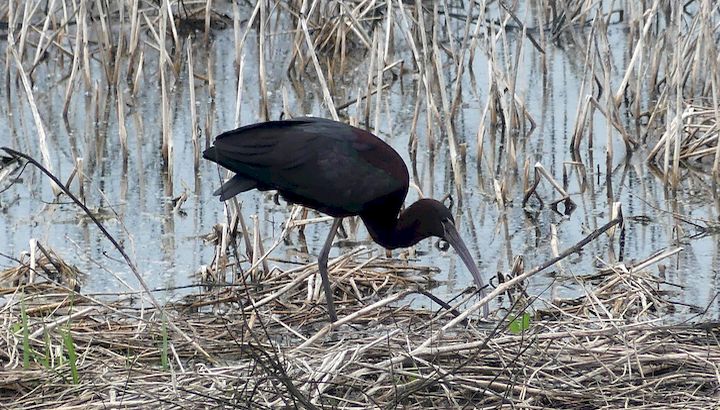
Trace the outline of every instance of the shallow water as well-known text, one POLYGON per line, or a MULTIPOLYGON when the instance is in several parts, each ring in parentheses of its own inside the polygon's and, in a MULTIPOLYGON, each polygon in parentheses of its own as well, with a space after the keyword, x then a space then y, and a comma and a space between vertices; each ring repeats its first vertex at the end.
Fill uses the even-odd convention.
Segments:
MULTIPOLYGON (((718 235, 705 234, 684 219, 717 221, 720 202, 708 194, 707 181, 690 176, 678 191, 665 190, 663 181, 647 169, 642 150, 627 158, 621 139, 611 130, 614 154, 611 167, 612 201, 607 200, 606 119, 598 113, 593 119, 594 149, 581 149, 587 179, 583 183, 568 148, 577 117, 584 63, 571 44, 549 45, 545 51, 548 73, 543 75, 539 52, 525 43, 517 75, 517 93, 538 125, 533 131, 523 130, 512 136, 484 135, 482 159, 478 160, 478 131, 488 96, 488 55, 478 51, 462 76, 461 106, 454 119, 456 136, 465 146, 463 200, 458 217, 460 231, 487 278, 510 269, 514 255, 524 255, 526 270, 551 258, 550 227, 556 225, 560 250, 572 246, 590 232, 610 220, 610 202, 622 202, 626 229, 625 260, 642 259, 661 249, 681 245, 684 251, 663 261, 667 281, 683 287, 674 298, 703 310, 709 304, 708 317, 718 318, 720 303, 715 298, 718 287, 718 235), (538 191, 546 205, 541 209, 536 199, 530 201, 531 213, 523 209, 522 171, 524 163, 541 163, 559 182, 567 170, 567 189, 578 208, 569 216, 559 215, 547 205, 560 197, 545 180, 538 191), (510 202, 501 209, 496 202, 493 180, 506 183, 510 202), (508 163, 513 148, 518 165, 508 163)), ((115 211, 104 223, 126 248, 152 288, 175 288, 198 282, 193 273, 212 260, 213 248, 200 238, 224 219, 222 204, 210 194, 220 184, 218 168, 202 160, 197 174, 194 169, 186 59, 177 79, 171 79, 170 110, 174 152, 173 185, 169 186, 160 152, 162 135, 161 96, 156 54, 148 46, 140 93, 133 99, 128 88, 122 89, 129 156, 125 162, 120 154, 117 94, 105 88, 104 74, 99 61, 92 61, 92 86, 76 81, 67 122, 62 116, 69 61, 53 55, 35 69, 33 93, 47 133, 53 172, 65 181, 79 156, 85 162, 87 206, 115 211), (189 195, 180 212, 173 211, 172 198, 185 191, 189 195)), ((86 273, 83 292, 113 292, 139 289, 133 275, 110 244, 65 196, 60 204, 49 204, 53 197, 49 181, 29 166, 19 182, 0 194, 0 253, 16 257, 29 248, 29 240, 34 237, 86 273)), ((199 127, 213 135, 202 135, 202 140, 239 125, 259 121, 261 102, 258 75, 257 32, 251 31, 246 44, 240 124, 234 123, 238 72, 234 63, 234 35, 232 28, 216 31, 209 49, 194 43, 195 72, 205 76, 209 58, 215 82, 214 95, 204 81, 195 80, 199 127)), ((291 113, 329 117, 315 75, 305 75, 301 86, 292 83, 286 73, 293 37, 280 31, 290 23, 279 19, 278 34, 268 39, 267 60, 270 118, 280 117, 283 89, 287 94, 291 113)), ((529 293, 541 293, 541 299, 575 296, 582 291, 574 276, 588 274, 612 260, 609 238, 604 235, 581 251, 533 278, 529 293)), ((408 142, 416 101, 418 77, 406 73, 382 93, 379 121, 370 125, 411 164, 408 142)), ((449 156, 440 124, 425 124, 424 105, 418 128, 419 145, 415 164, 420 188, 426 196, 441 197, 454 191, 449 156), (435 146, 428 146, 428 129, 432 130, 435 146)), ((2 87, 0 110, 0 143, 40 158, 37 133, 28 102, 14 67, 10 65, 10 96, 2 87)), ((440 253, 431 239, 417 245, 414 263, 439 267, 442 286, 434 291, 441 297, 451 297, 473 283, 470 275, 453 252, 440 253)), ((241 195, 244 216, 257 215, 266 248, 281 231, 290 209, 284 202, 276 206, 271 194, 254 192, 241 195)), ((278 260, 302 262, 313 261, 324 240, 329 222, 307 227, 308 253, 301 253, 297 233, 273 252, 271 265, 288 266, 278 260)), ((357 49, 348 64, 350 68, 335 80, 332 96, 338 105, 366 88, 368 55, 357 49)), ((629 59, 624 29, 620 24, 608 31, 614 57, 620 62, 629 59)), ((381 254, 362 227, 349 239, 362 242, 381 254)), ((409 49, 396 48, 390 62, 399 59, 412 60, 409 49)), ((184 294, 187 288, 162 293, 162 299, 184 294)), ((0 256, 0 267, 16 266, 16 262, 0 256)), ((355 115, 358 111, 353 104, 340 115, 355 115)), ((456 80, 449 69, 445 81, 450 85, 456 80)), ((518 41, 511 33, 508 44, 514 48, 518 41)), ((408 202, 417 199, 418 193, 411 189, 408 202)), ((455 22, 458 34, 463 32, 463 22, 455 22)), ((370 119, 375 117, 376 100, 374 96, 370 119)), ((1 43, 3 55, 8 43, 1 43)))

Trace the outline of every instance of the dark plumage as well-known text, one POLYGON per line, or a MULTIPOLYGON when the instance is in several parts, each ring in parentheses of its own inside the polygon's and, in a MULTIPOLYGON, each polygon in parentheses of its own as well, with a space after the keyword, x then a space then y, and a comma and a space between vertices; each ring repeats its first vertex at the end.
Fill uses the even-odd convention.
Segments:
POLYGON ((315 209, 336 218, 328 238, 319 258, 319 265, 331 318, 334 322, 336 318, 327 272, 327 255, 341 217, 356 215, 361 217, 374 241, 389 249, 411 246, 430 236, 442 237, 456 249, 472 274, 478 286, 482 289, 484 285, 479 272, 457 231, 450 211, 441 202, 431 199, 422 199, 400 212, 408 190, 409 178, 407 168, 398 153, 387 144, 369 132, 343 123, 319 118, 306 117, 289 120, 275 121, 249 125, 218 135, 213 146, 203 152, 203 157, 236 173, 214 193, 223 201, 239 193, 253 189, 278 191, 287 201, 315 209))

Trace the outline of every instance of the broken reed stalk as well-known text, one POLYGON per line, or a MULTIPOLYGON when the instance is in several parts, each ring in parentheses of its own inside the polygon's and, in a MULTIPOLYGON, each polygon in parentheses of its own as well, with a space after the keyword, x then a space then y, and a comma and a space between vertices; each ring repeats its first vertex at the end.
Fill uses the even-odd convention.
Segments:
POLYGON ((233 2, 232 8, 233 12, 233 31, 234 35, 235 55, 235 65, 239 66, 241 58, 244 54, 242 53, 241 44, 241 32, 240 13, 239 8, 237 2, 233 2))
POLYGON ((206 45, 209 45, 210 33, 210 25, 212 9, 212 0, 206 0, 205 10, 204 33, 204 41, 206 45))
POLYGON ((556 190, 560 193, 563 198, 570 198, 569 194, 567 193, 560 183, 555 180, 547 171, 541 163, 537 162, 535 165, 535 168, 538 173, 547 179, 556 190))
POLYGON ((139 89, 141 81, 141 77, 143 73, 144 65, 144 51, 145 50, 141 49, 137 64, 137 66, 135 70, 135 74, 133 78, 133 84, 132 95, 137 96, 139 92, 139 89))
MULTIPOLYGON (((29 80, 22 65, 19 54, 14 47, 10 44, 10 52, 11 52, 15 62, 17 71, 20 76, 31 111, 37 132, 38 139, 38 143, 43 163, 45 168, 52 172, 49 149, 47 143, 47 137, 44 125, 38 109, 35 100, 29 80)), ((60 192, 60 186, 53 181, 51 184, 53 195, 57 196, 60 192)))
POLYGON ((95 16, 100 22, 100 33, 97 33, 97 37, 101 39, 102 46, 100 55, 102 66, 106 79, 106 84, 110 85, 115 83, 113 76, 114 68, 113 70, 112 63, 114 60, 112 55, 113 49, 111 35, 108 24, 106 11, 103 6, 102 2, 96 0, 97 12, 97 16, 95 16))
POLYGON ((587 47, 585 51, 584 68, 581 82, 579 96, 585 96, 582 104, 578 104, 576 112, 576 119, 571 142, 571 149, 575 158, 580 158, 580 146, 583 135, 588 135, 588 147, 593 147, 592 137, 592 133, 585 133, 586 123, 592 118, 592 114, 590 102, 592 98, 593 81, 595 78, 595 59, 592 51, 595 45, 595 37, 594 33, 597 26, 594 23, 588 36, 587 47), (589 94, 587 89, 590 90, 589 94))
POLYGON ((194 65, 192 47, 193 45, 191 36, 188 36, 186 40, 187 68, 188 66, 188 82, 191 126, 191 139, 193 147, 193 164, 196 175, 199 171, 200 160, 201 154, 201 148, 199 138, 199 129, 196 105, 197 103, 196 99, 194 73, 194 65))
POLYGON ((251 266, 256 266, 252 271, 248 269, 247 273, 253 282, 259 282, 260 280, 259 275, 256 274, 259 263, 258 262, 262 263, 263 275, 269 275, 270 269, 267 262, 267 258, 259 259, 264 253, 260 231, 259 220, 257 215, 251 215, 251 219, 253 224, 253 243, 252 250, 253 248, 251 266))
MULTIPOLYGON (((468 44, 473 13, 476 2, 472 1, 466 13, 465 26, 463 32, 462 42, 460 46, 460 56, 454 55, 455 60, 455 72, 456 70, 453 96, 449 116, 454 119, 461 101, 462 82, 465 65, 465 58, 466 54, 469 50, 469 46, 473 46, 477 43, 473 42, 469 45, 468 44)), ((475 25, 477 29, 480 24, 480 19, 478 18, 475 25)), ((472 65, 472 59, 468 64, 472 65)), ((450 36, 452 39, 452 34, 450 36)))
MULTIPOLYGON (((215 256, 213 260, 212 269, 210 273, 213 283, 222 283, 226 281, 225 272, 228 262, 227 252, 229 243, 228 223, 219 223, 216 227, 216 233, 219 226, 219 231, 220 239, 215 249, 215 256)), ((226 217, 225 220, 229 219, 227 215, 229 211, 225 206, 224 213, 226 217)))
MULTIPOLYGON (((75 33, 74 52, 72 58, 72 64, 69 76, 67 82, 63 107, 63 117, 67 122, 69 108, 75 84, 75 78, 79 69, 81 51, 81 42, 82 34, 81 30, 82 24, 76 24, 75 33)), ((82 12, 82 8, 80 8, 80 12, 82 12)))
MULTIPOLYGON (((384 68, 386 64, 386 56, 384 53, 383 41, 380 35, 377 35, 377 45, 376 70, 375 107, 374 130, 376 135, 378 135, 380 126, 380 117, 382 105, 382 96, 383 76, 384 68)), ((390 17, 387 17, 387 24, 390 25, 390 17)), ((370 70, 370 75, 373 75, 370 70)))
MULTIPOLYGON (((668 77, 669 81, 668 88, 668 94, 676 98, 666 100, 668 117, 666 123, 664 137, 662 169, 666 183, 674 185, 671 179, 671 145, 674 140, 679 138, 682 126, 681 117, 681 113, 678 109, 678 104, 682 95, 681 85, 677 82, 682 74, 677 71, 680 69, 678 52, 675 52, 671 59, 674 70, 668 77)), ((676 26, 674 23, 678 18, 676 8, 673 6, 670 18, 668 30, 671 34, 675 38, 677 34, 674 30, 676 26)))
MULTIPOLYGON (((40 60, 42 52, 45 48, 43 44, 47 33, 49 29, 51 13, 47 13, 44 19, 43 27, 40 31, 40 37, 37 44, 35 56, 33 60, 32 67, 36 66, 40 60)), ((55 3, 56 0, 51 0, 48 6, 48 10, 54 11, 55 3)), ((49 44, 50 39, 46 40, 49 44)))
POLYGON ((88 25, 87 0, 79 0, 80 6, 80 13, 79 11, 80 20, 78 24, 82 26, 82 48, 83 70, 86 89, 90 89, 92 85, 92 78, 90 65, 91 53, 89 45, 90 43, 90 35, 88 25))
MULTIPOLYGON (((720 70, 717 69, 720 58, 720 48, 715 40, 716 37, 714 31, 717 26, 713 25, 711 16, 717 11, 717 6, 713 1, 706 0, 702 2, 701 11, 702 36, 708 52, 702 53, 707 57, 706 65, 715 68, 715 70, 709 70, 708 77, 710 77, 710 89, 714 118, 714 129, 717 134, 720 130, 720 99, 718 96, 718 84, 720 81, 720 70)), ((715 144, 715 151, 712 172, 715 180, 720 179, 720 139, 716 139, 715 144)), ((704 88, 707 89, 707 82, 704 88)))
POLYGON ((139 40, 140 25, 139 10, 139 0, 131 0, 132 2, 130 17, 130 27, 129 34, 128 47, 129 61, 131 62, 135 61, 136 52, 138 48, 139 40))
POLYGON ((324 76, 317 57, 312 40, 309 33, 307 25, 307 21, 305 17, 301 17, 300 22, 303 33, 305 38, 307 47, 316 72, 326 106, 331 115, 333 120, 339 121, 338 115, 324 76))
MULTIPOLYGON (((120 79, 123 69, 123 62, 128 56, 126 49, 127 49, 127 44, 129 40, 125 36, 128 31, 127 22, 125 15, 125 4, 119 6, 119 23, 120 27, 114 52, 115 59, 113 65, 114 68, 113 77, 115 85, 120 84, 120 79)), ((129 72, 129 65, 126 70, 129 72)))
POLYGON ((37 239, 33 238, 29 239, 30 259, 30 270, 28 280, 29 283, 35 283, 35 274, 37 270, 36 264, 37 258, 36 252, 37 248, 37 239))
MULTIPOLYGON (((615 108, 614 101, 610 95, 611 85, 611 78, 612 66, 611 55, 608 37, 608 28, 604 21, 600 16, 600 12, 598 9, 594 21, 598 26, 596 30, 599 41, 595 42, 597 52, 601 63, 600 66, 603 70, 602 73, 603 89, 607 90, 604 94, 606 102, 605 111, 608 121, 614 118, 615 108)), ((612 169, 613 158, 614 154, 613 143, 613 134, 611 126, 606 128, 606 142, 605 146, 606 156, 606 170, 612 169)))
MULTIPOLYGON (((614 96, 614 105, 619 106, 621 102, 632 73, 636 65, 638 66, 638 75, 642 66, 642 57, 646 47, 645 40, 648 36, 648 33, 652 24, 658 22, 655 19, 656 13, 660 0, 655 0, 652 5, 649 11, 645 13, 646 19, 644 24, 635 44, 632 56, 625 69, 625 73, 614 96)), ((638 96, 640 95, 639 90, 636 90, 638 96)), ((641 78, 639 74, 637 78, 641 78)), ((638 79, 638 85, 640 82, 638 79)))
MULTIPOLYGON (((510 113, 509 131, 511 131, 508 135, 514 137, 519 134, 523 127, 521 120, 521 110, 519 107, 519 101, 516 97, 518 75, 523 67, 522 61, 524 41, 517 41, 515 49, 511 55, 506 55, 506 62, 509 66, 506 71, 509 73, 507 80, 508 88, 508 94, 514 97, 509 105, 510 113)), ((509 9, 503 5, 504 12, 507 13, 509 19, 513 20, 521 26, 523 38, 527 33, 525 25, 520 22, 509 9)), ((508 161, 511 166, 516 167, 517 162, 515 157, 515 153, 513 149, 507 149, 508 161)), ((504 25, 501 30, 504 43, 507 42, 506 29, 504 25)), ((510 43, 504 47, 505 52, 510 52, 510 43)), ((510 143, 514 142, 516 138, 509 138, 510 143)), ((510 144, 509 148, 513 147, 510 144)))
MULTIPOLYGON (((260 9, 265 0, 257 2, 250 17, 247 22, 247 24, 242 36, 239 36, 239 23, 235 35, 235 43, 237 70, 238 70, 237 81, 236 107, 235 116, 235 126, 239 127, 241 124, 240 120, 241 108, 239 104, 242 100, 242 87, 244 76, 244 62, 245 52, 244 48, 246 39, 254 23, 256 17, 260 13, 260 9)), ((260 87, 261 92, 260 96, 261 100, 261 110, 262 112, 263 102, 267 97, 266 92, 261 91, 267 86, 261 84, 260 87)), ((263 64, 263 68, 258 67, 259 75, 264 79, 264 58, 259 54, 260 63, 263 64)), ((266 115, 269 115, 269 110, 266 105, 266 115)), ((208 70, 213 69, 209 65, 208 70)))
MULTIPOLYGON (((258 67, 259 85, 260 105, 259 109, 260 113, 260 118, 262 121, 266 121, 270 119, 267 87, 267 75, 265 65, 266 19, 267 19, 266 10, 266 0, 259 0, 259 25, 258 48, 258 67)), ((241 76, 242 72, 238 74, 241 76)))
MULTIPOLYGON (((118 130, 121 150, 121 154, 125 162, 127 162, 128 154, 128 137, 127 130, 125 124, 125 106, 123 98, 123 87, 116 83, 116 95, 118 122, 118 130)), ((119 77, 117 77, 118 81, 119 82, 119 77)))
POLYGON ((173 176, 174 172, 173 155, 173 144, 172 131, 170 121, 171 118, 168 91, 169 86, 168 83, 166 69, 170 62, 170 58, 166 51, 167 15, 167 2, 163 1, 162 4, 159 18, 160 22, 159 35, 157 38, 158 46, 160 50, 159 54, 158 69, 160 75, 161 101, 162 135, 162 145, 161 149, 165 167, 166 178, 165 191, 165 195, 169 196, 173 195, 173 176))
MULTIPOLYGON (((373 74, 374 68, 377 64, 376 59, 378 54, 372 51, 370 54, 370 60, 367 72, 367 81, 365 97, 364 102, 365 102, 364 107, 364 122, 367 129, 370 125, 370 114, 371 98, 370 98, 373 81, 373 74)), ((377 49, 378 37, 379 35, 376 29, 373 33, 371 46, 371 50, 373 51, 377 49)))
MULTIPOLYGON (((181 51, 180 43, 174 16, 172 10, 172 6, 169 0, 164 0, 164 10, 168 20, 173 39, 173 46, 172 48, 176 50, 176 57, 181 51)), ((179 69, 180 63, 176 58, 174 70, 175 74, 177 74, 179 69)), ((210 1, 208 0, 208 4, 210 1)))
MULTIPOLYGON (((716 132, 720 131, 720 100, 718 87, 720 82, 720 73, 717 72, 711 75, 711 89, 712 95, 713 111, 715 122, 715 128, 716 132)), ((720 140, 716 138, 713 166, 712 170, 714 179, 716 180, 720 179, 720 140)), ((720 55, 720 54, 716 54, 715 60, 717 61, 717 55, 720 55)))
MULTIPOLYGON (((235 214, 237 218, 237 222, 236 226, 239 226, 243 241, 245 245, 245 250, 246 254, 250 257, 254 257, 252 241, 251 240, 249 231, 246 224, 244 216, 241 202, 234 200, 232 205, 236 208, 235 214)), ((236 277, 232 283, 237 283, 237 279, 236 277)))
POLYGON ((388 62, 393 54, 394 49, 393 45, 394 37, 394 8, 390 2, 385 10, 386 14, 385 22, 386 24, 385 28, 384 49, 382 54, 383 56, 383 67, 386 67, 388 62))
POLYGON ((39 6, 40 2, 34 4, 31 2, 25 2, 25 7, 24 7, 19 39, 18 43, 16 44, 17 50, 18 60, 22 60, 24 56, 25 46, 27 38, 27 34, 32 24, 30 21, 33 15, 39 6))
POLYGON ((445 132, 447 136, 450 155, 451 166, 456 190, 456 199, 458 203, 458 207, 461 207, 463 203, 463 173, 459 161, 458 147, 454 132, 450 110, 450 101, 448 100, 446 83, 442 60, 438 46, 437 31, 439 25, 438 16, 438 4, 434 2, 433 16, 432 56, 435 66, 435 73, 438 81, 440 98, 443 110, 442 120, 444 120, 445 132))
POLYGON ((262 243, 262 239, 260 239, 260 225, 258 222, 258 218, 256 214, 250 215, 250 217, 252 224, 252 252, 250 260, 250 265, 255 267, 252 269, 248 269, 245 274, 249 277, 252 283, 260 282, 260 277, 257 273, 258 268, 260 264, 260 256, 262 256, 260 249, 260 243, 262 243))
POLYGON ((416 58, 416 65, 420 71, 420 75, 425 94, 426 107, 425 111, 426 117, 425 123, 426 129, 427 145, 432 159, 435 152, 435 145, 434 130, 432 126, 434 119, 440 117, 430 84, 428 68, 432 67, 429 61, 428 43, 425 25, 425 16, 423 12, 424 8, 421 0, 416 0, 415 5, 415 10, 417 14, 416 19, 418 23, 418 30, 420 33, 420 43, 422 47, 418 51, 416 58))

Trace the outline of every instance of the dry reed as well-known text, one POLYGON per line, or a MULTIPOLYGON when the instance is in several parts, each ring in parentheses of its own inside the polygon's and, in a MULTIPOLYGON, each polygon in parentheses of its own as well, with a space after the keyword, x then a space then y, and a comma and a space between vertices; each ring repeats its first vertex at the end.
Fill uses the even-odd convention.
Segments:
MULTIPOLYGON (((146 88, 157 85, 161 98, 158 155, 164 158, 166 197, 177 197, 173 181, 175 89, 189 88, 192 130, 184 138, 192 139, 195 170, 202 147, 216 132, 217 62, 210 50, 215 28, 232 20, 234 33, 234 125, 241 125, 242 107, 247 107, 245 61, 257 38, 258 119, 275 118, 270 65, 275 35, 290 33, 287 85, 315 84, 325 111, 315 114, 337 118, 354 111, 352 121, 383 136, 393 134, 389 105, 391 92, 410 78, 413 113, 407 140, 411 158, 426 149, 430 167, 410 171, 417 191, 434 194, 434 161, 448 159, 450 174, 448 189, 458 199, 467 194, 466 145, 474 143, 480 192, 491 191, 500 210, 522 196, 542 198, 536 189, 542 175, 565 200, 575 194, 527 148, 540 125, 519 80, 532 51, 540 55, 543 76, 549 71, 548 50, 558 45, 576 53, 582 79, 572 135, 568 142, 582 193, 595 192, 592 148, 604 149, 605 202, 597 205, 617 214, 613 164, 632 153, 643 156, 661 181, 675 187, 720 176, 718 109, 718 3, 708 0, 687 3, 629 2, 608 11, 603 1, 536 2, 532 8, 504 2, 468 2, 465 9, 453 2, 262 0, 249 7, 233 1, 231 13, 220 2, 11 0, 0 6, 7 30, 4 88, 8 108, 21 99, 28 104, 38 140, 21 143, 36 146, 47 169, 53 165, 52 130, 46 129, 33 85, 38 67, 58 61, 64 76, 63 117, 85 94, 93 114, 87 124, 106 124, 111 106, 117 111, 118 142, 125 157, 133 140, 125 123, 133 119, 138 140, 143 139, 143 116, 130 112, 146 88), (478 123, 472 142, 461 130, 465 98, 477 103, 478 123), (618 54, 610 41, 614 27, 627 29, 627 54, 618 54), (478 85, 475 61, 482 55, 488 83, 478 85), (606 123, 604 139, 595 134, 598 121, 606 123), (195 113, 196 103, 209 99, 205 112, 195 113), (361 81, 345 80, 359 66, 361 81), (531 164, 535 164, 535 181, 529 181, 531 164), (179 74, 182 64, 188 64, 187 76, 179 74), (202 41, 191 27, 201 27, 202 41)), ((498 302, 511 317, 498 316, 492 326, 477 321, 470 313, 482 306, 469 296, 456 306, 465 312, 459 317, 418 307, 412 287, 432 288, 431 269, 380 258, 359 247, 334 259, 330 265, 344 324, 327 326, 314 263, 283 271, 272 268, 268 256, 301 221, 295 208, 275 243, 264 249, 257 215, 247 226, 239 204, 232 202, 218 227, 214 262, 202 269, 216 284, 173 304, 137 307, 138 293, 117 293, 111 300, 73 292, 74 282, 56 279, 78 273, 55 253, 36 242, 5 272, 4 304, 0 308, 3 405, 29 408, 248 406, 368 408, 373 407, 612 407, 649 408, 667 406, 708 407, 718 403, 718 325, 701 321, 677 325, 662 322, 675 308, 665 282, 647 269, 676 250, 633 264, 613 263, 597 274, 577 279, 585 293, 573 299, 554 299, 527 307, 523 296, 498 302), (80 380, 73 381, 65 334, 73 337, 80 380), (528 309, 532 324, 518 335, 509 331, 510 323, 528 309), (248 260, 231 251, 237 235, 241 235, 248 260), (28 281, 33 274, 48 280, 28 281)), ((101 151, 72 147, 72 159, 83 204, 101 151)), ((524 294, 523 260, 515 259, 510 280, 498 286, 499 294, 524 294)), ((550 225, 552 252, 561 258, 556 224, 550 225)), ((87 126, 99 146, 114 138, 87 126)), ((283 83, 283 114, 291 110, 283 83)), ((509 237, 506 214, 497 222, 509 237)), ((706 233, 718 227, 711 221, 702 221, 706 233)), ((672 218, 698 224, 676 212, 672 218)), ((2 166, 0 180, 11 174, 2 166)), ((585 225, 598 226, 593 215, 585 225)))
MULTIPOLYGON (((713 323, 666 325, 661 318, 674 308, 663 281, 647 269, 677 251, 672 250, 634 265, 617 264, 580 280, 586 292, 583 297, 548 301, 536 309, 528 327, 515 335, 507 326, 511 318, 499 316, 492 324, 456 318, 409 304, 411 292, 398 289, 421 285, 425 274, 397 261, 384 261, 372 256, 364 262, 356 250, 330 262, 330 272, 343 295, 341 321, 330 334, 318 329, 326 314, 304 289, 316 268, 313 263, 275 274, 250 286, 218 287, 209 292, 190 295, 164 308, 168 315, 186 318, 178 324, 209 352, 211 360, 203 360, 187 342, 168 333, 154 308, 137 309, 133 294, 119 295, 106 303, 102 296, 82 295, 50 282, 3 289, 5 300, 0 316, 7 330, 0 337, 0 351, 6 362, 2 386, 5 405, 40 408, 86 406, 160 407, 241 406, 254 405, 346 408, 387 407, 525 406, 563 408, 618 406, 637 408, 672 406, 705 407, 717 401, 718 378, 716 362, 720 361, 719 328, 713 323), (61 337, 72 334, 79 381, 70 380, 70 363, 61 337), (22 365, 26 349, 30 349, 28 365, 22 365)), ((47 271, 64 265, 56 258, 54 263, 40 262, 47 271)), ((27 269, 27 260, 17 269, 27 269)))

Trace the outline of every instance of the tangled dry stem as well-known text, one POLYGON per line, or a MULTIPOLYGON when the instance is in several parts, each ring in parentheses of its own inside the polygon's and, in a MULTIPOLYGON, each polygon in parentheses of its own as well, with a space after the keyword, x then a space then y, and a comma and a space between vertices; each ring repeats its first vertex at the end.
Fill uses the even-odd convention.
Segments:
MULTIPOLYGON (((407 286, 431 287, 424 270, 412 270, 402 262, 373 259, 356 251, 334 260, 332 275, 345 324, 328 330, 316 285, 315 264, 255 279, 251 285, 214 288, 165 306, 166 316, 142 303, 137 294, 116 295, 108 300, 81 294, 55 283, 21 285, 30 271, 26 260, 0 275, 15 282, 6 286, 0 311, 0 405, 18 408, 73 408, 331 407, 344 408, 393 407, 654 408, 669 407, 710 408, 720 401, 719 326, 715 323, 666 324, 662 317, 675 309, 666 284, 646 266, 641 268, 619 264, 583 280, 584 296, 569 300, 552 300, 536 312, 529 328, 517 335, 508 330, 508 318, 499 312, 489 323, 473 319, 452 325, 452 314, 421 308, 407 286), (209 358, 200 356, 190 342, 167 329, 171 322, 209 353, 209 358), (73 380, 66 335, 71 335, 79 380, 73 380)), ((365 97, 359 90, 355 101, 365 100, 365 118, 370 118, 370 96, 384 92, 383 73, 397 65, 418 75, 429 123, 440 123, 452 137, 451 117, 457 108, 460 86, 433 87, 445 79, 442 67, 452 66, 460 79, 467 55, 486 52, 493 77, 483 115, 511 131, 535 126, 514 85, 518 64, 497 41, 513 31, 522 31, 538 49, 548 48, 546 38, 577 45, 587 65, 586 103, 580 105, 573 149, 583 144, 593 110, 598 109, 632 150, 635 145, 617 111, 630 114, 655 147, 647 158, 663 166, 661 174, 668 175, 671 158, 677 175, 680 160, 712 159, 715 174, 719 168, 717 136, 717 24, 713 23, 718 5, 706 0, 690 15, 656 1, 633 8, 627 16, 635 47, 619 86, 612 87, 609 72, 623 62, 613 61, 607 41, 609 18, 589 2, 543 3, 537 21, 518 22, 509 9, 486 25, 485 8, 466 15, 463 42, 449 34, 444 40, 442 20, 459 18, 445 1, 426 8, 423 2, 353 2, 278 2, 277 10, 290 13, 302 29, 301 3, 309 4, 304 30, 296 30, 293 68, 302 76, 314 71, 330 76, 331 61, 339 60, 340 71, 351 58, 350 48, 367 49, 378 58, 377 80, 371 69, 365 97), (390 50, 396 37, 414 52, 406 62, 392 62, 390 50), (391 39, 378 34, 385 23, 394 30, 391 39)), ((138 92, 143 64, 149 65, 154 49, 166 70, 180 79, 181 55, 169 52, 203 19, 206 43, 211 25, 229 22, 208 2, 199 6, 191 2, 127 2, 120 13, 108 3, 80 1, 41 16, 42 7, 22 8, 16 0, 0 6, 1 15, 9 17, 6 32, 11 65, 25 81, 29 105, 36 106, 30 83, 35 67, 53 53, 72 56, 64 112, 80 79, 91 85, 90 59, 100 61, 108 84, 138 92), (108 29, 122 15, 130 29, 128 39, 108 29)), ((75 271, 50 250, 35 260, 37 273, 49 278, 75 271)), ((203 80, 214 89, 211 69, 206 74, 190 71, 188 78, 203 80)), ((485 119, 478 130, 478 157, 482 156, 485 119)), ((244 37, 236 45, 238 57, 243 53, 244 37)), ((36 116, 37 130, 44 130, 40 116, 36 116)))
POLYGON ((528 408, 653 408, 682 405, 691 408, 710 408, 720 397, 720 326, 713 323, 668 324, 661 319, 675 308, 663 281, 645 269, 619 264, 581 280, 586 296, 570 300, 555 300, 537 309, 529 328, 518 334, 508 331, 508 317, 499 311, 489 323, 473 319, 448 328, 452 316, 443 310, 421 308, 407 287, 426 286, 423 271, 412 271, 403 261, 379 260, 353 251, 334 260, 331 271, 346 323, 327 332, 326 313, 307 290, 316 270, 313 264, 273 275, 247 286, 221 287, 189 296, 165 307, 168 318, 143 305, 133 294, 106 302, 48 282, 4 289, 5 302, 0 311, 1 329, 0 349, 4 370, 0 379, 2 403, 17 408, 139 408, 268 407, 397 408, 514 406, 528 408), (211 355, 211 361, 199 356, 191 344, 166 329, 170 319, 211 355), (73 382, 64 334, 71 334, 77 356, 78 383, 73 382))

